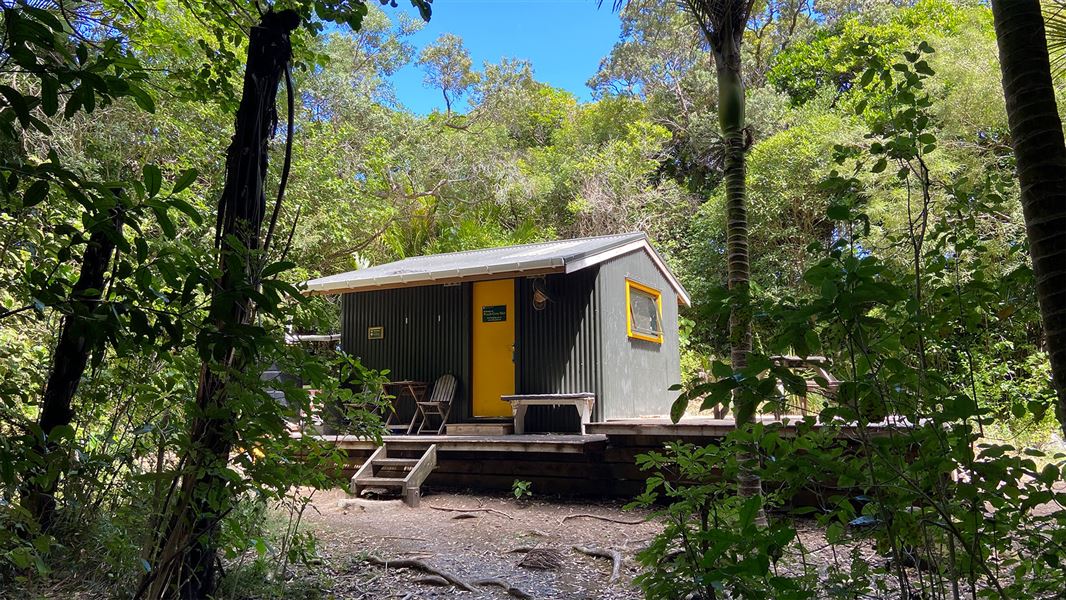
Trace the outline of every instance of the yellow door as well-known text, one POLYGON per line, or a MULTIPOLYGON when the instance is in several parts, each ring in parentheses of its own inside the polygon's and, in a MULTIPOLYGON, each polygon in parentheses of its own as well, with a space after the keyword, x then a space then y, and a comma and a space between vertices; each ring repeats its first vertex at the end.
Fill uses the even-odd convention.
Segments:
POLYGON ((472 377, 473 417, 511 416, 510 405, 499 398, 504 395, 515 394, 514 346, 515 342, 514 279, 473 282, 472 377))

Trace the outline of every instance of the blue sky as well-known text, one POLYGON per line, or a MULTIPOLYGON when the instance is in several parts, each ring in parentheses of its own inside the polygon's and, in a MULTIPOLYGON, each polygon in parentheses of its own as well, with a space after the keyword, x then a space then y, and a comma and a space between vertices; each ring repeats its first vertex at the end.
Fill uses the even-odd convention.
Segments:
MULTIPOLYGON (((596 71, 601 58, 607 55, 618 38, 620 31, 618 16, 611 9, 611 0, 605 0, 602 8, 593 0, 436 0, 433 4, 433 18, 423 29, 412 37, 411 42, 420 49, 443 33, 453 33, 462 37, 476 68, 480 70, 484 61, 497 62, 504 57, 527 59, 532 63, 537 80, 570 91, 583 100, 589 99, 590 91, 584 84, 596 71)), ((423 73, 412 64, 399 71, 392 79, 400 102, 415 113, 424 114, 435 108, 444 108, 440 93, 423 87, 423 73)), ((409 8, 409 4, 400 0, 400 6, 409 8)))

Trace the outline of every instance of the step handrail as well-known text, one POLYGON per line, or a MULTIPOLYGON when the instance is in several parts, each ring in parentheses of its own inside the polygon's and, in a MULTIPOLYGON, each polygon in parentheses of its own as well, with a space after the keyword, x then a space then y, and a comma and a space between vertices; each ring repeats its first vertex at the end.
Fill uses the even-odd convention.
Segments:
POLYGON ((425 478, 436 468, 436 459, 437 445, 432 443, 419 459, 417 463, 411 468, 404 479, 405 487, 420 487, 425 478))
POLYGON ((386 455, 385 446, 384 444, 378 447, 359 468, 352 477, 350 481, 349 490, 350 493, 355 493, 358 480, 364 475, 368 474, 372 476, 373 474, 373 463, 375 459, 382 457, 386 455))

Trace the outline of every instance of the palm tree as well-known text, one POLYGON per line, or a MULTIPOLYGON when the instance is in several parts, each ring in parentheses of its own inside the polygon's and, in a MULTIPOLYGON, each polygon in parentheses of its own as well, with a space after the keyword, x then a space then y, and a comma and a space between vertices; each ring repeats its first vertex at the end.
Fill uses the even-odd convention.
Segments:
MULTIPOLYGON (((752 348, 750 293, 750 271, 748 245, 748 222, 746 208, 746 152, 750 144, 745 115, 745 88, 741 70, 741 52, 744 32, 755 0, 681 0, 681 4, 692 17, 713 55, 718 87, 718 111, 719 123, 724 142, 723 163, 726 194, 726 245, 728 272, 728 285, 732 298, 729 331, 731 364, 734 372, 746 368, 752 348)), ((740 457, 742 463, 749 466, 742 468, 738 481, 738 493, 745 498, 762 494, 761 480, 751 465, 754 459, 752 454, 740 457)), ((752 401, 740 401, 738 394, 734 412, 737 425, 754 422, 757 408, 752 401)), ((616 0, 615 9, 625 4, 627 0, 616 0)))
POLYGON ((999 50, 1005 100, 1020 189, 1020 195, 1029 243, 1038 299, 1054 385, 1057 394, 1056 415, 1066 434, 1066 143, 1056 105, 1044 18, 1039 0, 993 0, 992 9, 999 50))
MULTIPOLYGON (((745 111, 745 89, 741 71, 741 50, 744 32, 754 0, 684 0, 684 6, 692 14, 711 49, 715 64, 718 89, 718 111, 719 123, 725 146, 723 163, 726 198, 726 227, 727 279, 732 298, 729 326, 730 357, 733 371, 737 372, 747 367, 752 347, 752 315, 750 303, 750 266, 749 262, 746 175, 746 151, 748 146, 745 111)), ((745 498, 762 494, 761 480, 756 470, 749 466, 741 469, 738 478, 738 493, 745 498)), ((734 417, 737 425, 754 422, 757 407, 746 401, 734 407, 734 417)), ((750 454, 739 457, 742 464, 751 465, 755 458, 750 454)))

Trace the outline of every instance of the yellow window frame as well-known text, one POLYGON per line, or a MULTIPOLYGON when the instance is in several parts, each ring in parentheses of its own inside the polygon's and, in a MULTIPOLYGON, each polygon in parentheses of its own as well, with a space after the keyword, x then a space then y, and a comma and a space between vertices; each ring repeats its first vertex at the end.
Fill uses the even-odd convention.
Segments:
POLYGON ((653 342, 660 344, 663 342, 662 311, 662 296, 660 291, 627 278, 626 280, 626 314, 627 334, 630 338, 653 342), (656 303, 658 314, 658 326, 659 332, 657 336, 647 334, 633 329, 632 305, 631 298, 632 290, 636 290, 643 293, 654 297, 656 303))

